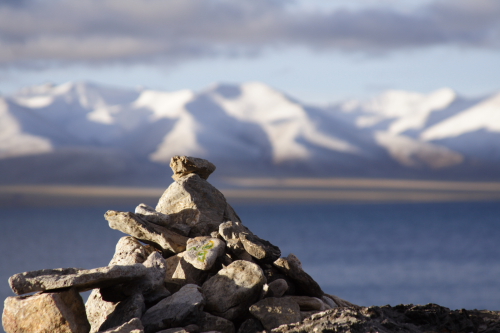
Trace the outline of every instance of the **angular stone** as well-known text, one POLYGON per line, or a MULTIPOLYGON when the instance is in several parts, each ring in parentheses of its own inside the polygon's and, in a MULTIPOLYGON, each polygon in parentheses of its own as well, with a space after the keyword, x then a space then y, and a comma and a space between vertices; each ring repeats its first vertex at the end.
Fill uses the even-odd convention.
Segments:
POLYGON ((229 221, 219 225, 219 233, 226 241, 231 240, 240 240, 246 252, 250 254, 254 258, 258 259, 262 262, 274 262, 281 254, 280 249, 269 242, 260 238, 252 233, 251 231, 240 222, 236 221, 229 221))
POLYGON ((136 238, 129 236, 123 236, 118 242, 115 248, 115 252, 113 257, 108 266, 117 265, 133 265, 139 263, 143 263, 154 250, 154 248, 150 246, 145 246, 139 242, 136 238))
POLYGON ((109 329, 105 331, 100 331, 103 333, 144 333, 144 329, 142 324, 139 318, 134 318, 120 326, 109 329))
POLYGON ((199 320, 198 324, 201 332, 216 331, 224 333, 235 333, 235 328, 234 324, 230 321, 221 317, 215 316, 207 312, 203 312, 199 320))
POLYGON ((170 166, 174 173, 175 174, 171 177, 175 180, 192 173, 199 175, 203 179, 208 179, 209 175, 214 172, 216 168, 215 165, 204 159, 186 156, 175 156, 171 158, 170 166))
POLYGON ((83 301, 76 289, 72 288, 66 291, 50 293, 39 293, 34 295, 26 296, 8 297, 5 301, 2 319, 3 327, 6 333, 32 333, 36 332, 57 333, 85 333, 89 332, 90 326, 86 316, 83 301))
POLYGON ((145 328, 145 333, 155 332, 164 329, 189 325, 197 322, 203 309, 205 302, 204 298, 198 286, 192 284, 188 284, 169 297, 164 299, 157 304, 146 311, 142 317, 141 320, 145 328))
POLYGON ((337 306, 340 307, 359 307, 359 306, 349 302, 336 296, 328 294, 325 294, 324 296, 334 301, 337 306))
POLYGON ((285 296, 284 299, 288 299, 295 302, 299 305, 300 311, 324 311, 330 308, 330 307, 325 304, 324 302, 319 299, 314 297, 304 296, 285 296))
POLYGON ((170 216, 156 211, 154 208, 142 203, 135 208, 135 214, 141 218, 147 221, 167 228, 184 236, 188 236, 189 232, 191 228, 187 224, 172 223, 170 216))
POLYGON ((226 242, 226 246, 228 251, 233 259, 236 260, 244 260, 252 262, 254 262, 253 257, 249 254, 246 251, 242 243, 239 239, 228 239, 226 242))
POLYGON ((94 325, 91 327, 93 332, 105 330, 116 327, 124 323, 129 321, 134 318, 140 318, 143 314, 145 310, 145 303, 144 298, 142 294, 135 294, 117 303, 113 303, 113 308, 111 312, 107 315, 105 319, 99 327, 94 330, 94 325))
POLYGON ((165 277, 165 283, 168 290, 175 292, 185 285, 190 284, 195 284, 201 286, 206 279, 208 275, 208 271, 203 271, 196 268, 188 262, 183 259, 184 252, 171 257, 166 260, 167 264, 167 271, 165 277))
MULTIPOLYGON (((192 324, 185 327, 179 327, 162 330, 155 333, 198 333, 199 331, 199 327, 196 325, 192 324)), ((209 332, 205 332, 203 333, 207 333, 209 332)))
POLYGON ((187 240, 187 248, 183 256, 184 260, 191 264, 196 268, 203 270, 209 270, 213 266, 217 259, 219 257, 225 254, 225 248, 226 244, 222 240, 206 236, 200 236, 187 240))
POLYGON ((297 262, 298 259, 291 253, 287 258, 280 258, 274 262, 274 266, 284 274, 290 278, 295 284, 296 289, 296 293, 299 295, 309 296, 321 298, 324 294, 324 293, 319 285, 310 275, 305 272, 297 262))
POLYGON ((300 309, 297 303, 288 298, 279 298, 269 297, 271 298, 266 298, 252 305, 249 310, 251 314, 257 318, 267 330, 270 330, 284 324, 289 324, 299 322, 301 321, 300 309))
POLYGON ((105 217, 109 224, 110 228, 117 230, 130 235, 144 242, 152 245, 162 250, 164 256, 168 256, 172 253, 178 253, 184 251, 186 246, 187 238, 162 226, 145 221, 135 214, 130 212, 121 212, 110 210, 106 212, 105 217))
POLYGON ((285 279, 277 279, 268 284, 267 290, 264 296, 265 297, 276 297, 278 298, 283 296, 288 289, 288 285, 285 279))
POLYGON ((9 283, 13 291, 18 295, 32 292, 52 290, 73 287, 80 292, 135 280, 145 276, 148 270, 141 264, 122 266, 117 265, 98 268, 88 270, 75 268, 46 269, 21 273, 14 275, 9 278, 9 283))
POLYGON ((205 236, 218 229, 219 224, 224 222, 224 214, 226 211, 227 203, 222 193, 206 181, 196 174, 190 174, 181 177, 169 186, 160 199, 156 207, 156 211, 170 215, 172 224, 185 224, 191 227, 190 236, 205 236))
POLYGON ((260 295, 263 286, 265 282, 265 277, 263 271, 258 265, 245 261, 239 260, 222 269, 215 275, 209 279, 203 284, 202 288, 206 301, 206 311, 229 320, 233 321, 244 316, 248 311, 248 307, 256 301, 260 295))
POLYGON ((238 333, 267 333, 267 332, 262 325, 257 319, 253 318, 248 318, 250 319, 245 320, 240 326, 237 332, 238 333))

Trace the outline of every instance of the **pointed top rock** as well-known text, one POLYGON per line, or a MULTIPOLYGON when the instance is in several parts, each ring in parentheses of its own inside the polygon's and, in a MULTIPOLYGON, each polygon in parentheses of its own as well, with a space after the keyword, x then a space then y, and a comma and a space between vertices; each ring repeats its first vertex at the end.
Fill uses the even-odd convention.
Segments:
POLYGON ((192 173, 199 175, 203 179, 208 179, 209 175, 214 172, 216 168, 214 164, 213 164, 207 160, 199 158, 187 156, 175 156, 171 158, 170 166, 175 174, 171 177, 175 180, 192 173))

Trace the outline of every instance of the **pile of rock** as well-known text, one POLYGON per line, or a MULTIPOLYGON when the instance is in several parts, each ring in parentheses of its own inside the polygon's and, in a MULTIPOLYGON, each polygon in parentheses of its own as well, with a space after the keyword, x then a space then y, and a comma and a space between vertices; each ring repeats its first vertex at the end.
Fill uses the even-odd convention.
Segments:
POLYGON ((245 226, 221 193, 206 180, 216 167, 206 160, 176 155, 171 161, 175 182, 164 192, 155 209, 141 203, 134 212, 107 211, 105 215, 110 227, 129 235, 120 239, 109 266, 87 270, 74 268, 40 270, 17 274, 8 279, 12 290, 19 295, 38 292, 27 296, 10 297, 6 299, 2 319, 5 332, 135 332, 204 332, 215 331, 227 333, 271 330, 281 325, 300 322, 312 315, 329 309, 353 305, 335 296, 325 294, 317 283, 303 270, 300 261, 292 254, 282 258, 280 248, 254 234, 245 226), (85 306, 79 292, 93 290, 85 306))

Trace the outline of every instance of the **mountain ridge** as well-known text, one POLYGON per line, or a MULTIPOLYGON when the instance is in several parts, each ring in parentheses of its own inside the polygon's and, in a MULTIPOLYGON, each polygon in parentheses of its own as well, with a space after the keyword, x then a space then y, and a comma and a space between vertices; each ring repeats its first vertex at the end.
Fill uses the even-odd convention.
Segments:
POLYGON ((500 179, 500 119, 500 94, 484 98, 466 99, 447 87, 428 94, 399 91, 389 91, 367 102, 356 101, 344 102, 325 108, 301 102, 260 82, 250 82, 239 84, 214 84, 199 92, 184 90, 170 92, 157 90, 116 88, 81 81, 28 87, 8 96, 0 97, 0 172, 0 183, 36 182, 41 183, 95 183, 95 179, 105 179, 97 174, 109 174, 114 169, 117 175, 111 183, 130 184, 127 174, 140 174, 145 183, 163 168, 173 155, 192 155, 212 160, 229 176, 307 176, 376 177, 484 179, 500 179), (50 158, 56 158, 60 174, 66 175, 57 180, 58 170, 44 169, 52 165, 50 158), (32 176, 13 175, 9 169, 17 168, 32 176), (135 169, 142 167, 152 173, 150 177, 135 169), (30 168, 30 163, 39 167, 30 168))

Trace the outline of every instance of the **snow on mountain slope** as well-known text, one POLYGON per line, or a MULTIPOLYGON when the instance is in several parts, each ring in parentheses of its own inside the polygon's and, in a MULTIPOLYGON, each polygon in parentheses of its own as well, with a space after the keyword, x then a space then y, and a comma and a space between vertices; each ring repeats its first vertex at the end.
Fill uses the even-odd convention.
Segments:
POLYGON ((426 166, 435 169, 447 168, 461 163, 464 161, 464 157, 460 154, 444 147, 425 142, 421 142, 402 135, 398 135, 386 132, 379 131, 375 133, 375 137, 378 144, 386 148, 391 156, 396 160, 402 164, 409 167, 419 167, 426 166))
POLYGON ((239 87, 231 86, 218 86, 209 93, 215 101, 219 103, 229 114, 240 120, 257 124, 263 129, 272 145, 273 162, 278 163, 290 160, 304 160, 311 157, 310 152, 303 142, 305 141, 317 146, 330 150, 353 154, 359 153, 359 149, 354 145, 335 136, 335 133, 322 133, 311 121, 307 112, 302 105, 294 102, 281 93, 261 83, 252 82, 244 84, 239 87))
POLYGON ((448 88, 444 88, 426 95, 418 93, 392 90, 385 93, 365 103, 355 102, 346 103, 344 109, 350 111, 356 111, 363 114, 356 119, 356 124, 360 127, 372 127, 385 120, 391 119, 392 120, 386 129, 389 133, 398 134, 411 130, 419 130, 423 129, 430 115, 437 110, 441 110, 449 106, 457 97, 456 93, 452 90, 448 88))
POLYGON ((34 135, 24 132, 23 124, 18 118, 22 117, 21 113, 25 113, 25 118, 29 118, 31 115, 25 110, 20 109, 16 110, 16 107, 12 105, 4 98, 0 98, 0 158, 8 158, 26 155, 46 153, 53 151, 53 148, 50 140, 41 136, 34 135))
POLYGON ((438 140, 446 138, 457 137, 466 133, 468 133, 483 130, 491 132, 500 132, 500 94, 498 94, 470 108, 465 110, 460 113, 441 122, 425 130, 421 135, 421 139, 428 141, 438 140))

